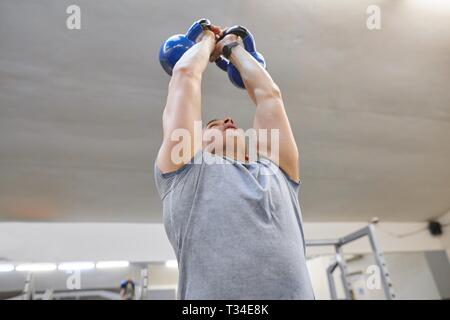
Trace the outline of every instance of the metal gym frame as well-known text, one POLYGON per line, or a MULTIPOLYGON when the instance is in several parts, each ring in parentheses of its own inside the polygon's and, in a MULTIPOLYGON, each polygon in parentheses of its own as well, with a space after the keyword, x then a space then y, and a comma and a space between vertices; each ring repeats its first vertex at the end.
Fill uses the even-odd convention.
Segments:
POLYGON ((336 300, 337 296, 336 287, 334 281, 333 273, 338 267, 341 274, 341 279, 343 286, 345 295, 345 299, 352 299, 351 292, 351 283, 349 283, 348 278, 347 265, 343 256, 342 247, 349 243, 367 236, 369 240, 375 259, 375 261, 380 271, 381 282, 386 299, 390 300, 395 299, 395 295, 389 275, 383 253, 380 247, 375 232, 374 224, 371 224, 346 236, 337 239, 323 240, 306 240, 306 247, 323 246, 334 246, 335 250, 335 261, 327 269, 327 277, 329 285, 330 293, 332 299, 336 300))
MULTIPOLYGON (((98 296, 110 300, 120 300, 121 298, 120 294, 104 290, 74 290, 58 291, 56 292, 52 289, 48 289, 43 292, 36 292, 35 283, 35 275, 33 272, 29 272, 26 277, 23 293, 17 296, 7 299, 10 300, 46 300, 65 299, 69 298, 74 299, 79 299, 83 297, 87 297, 98 296)), ((148 300, 150 287, 149 286, 148 263, 133 263, 140 267, 140 284, 138 293, 136 296, 136 300, 148 300)))

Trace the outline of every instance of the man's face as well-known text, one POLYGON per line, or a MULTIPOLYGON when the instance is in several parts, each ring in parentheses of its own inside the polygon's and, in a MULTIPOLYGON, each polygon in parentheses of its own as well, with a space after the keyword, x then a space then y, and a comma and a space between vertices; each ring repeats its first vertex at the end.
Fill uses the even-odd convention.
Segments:
POLYGON ((205 128, 203 132, 204 142, 204 148, 206 145, 213 146, 210 152, 217 153, 221 149, 221 153, 225 154, 227 147, 229 151, 237 152, 235 150, 245 150, 245 138, 243 129, 238 128, 232 118, 228 117, 222 119, 216 119, 209 121, 205 128), (221 138, 220 140, 219 135, 221 138))

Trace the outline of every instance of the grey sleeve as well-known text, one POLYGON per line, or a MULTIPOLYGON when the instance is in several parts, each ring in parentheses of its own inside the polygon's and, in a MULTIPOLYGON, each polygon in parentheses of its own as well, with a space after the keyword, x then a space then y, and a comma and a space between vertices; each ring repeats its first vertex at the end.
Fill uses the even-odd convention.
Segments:
POLYGON ((165 197, 176 184, 181 174, 189 169, 190 165, 187 164, 180 168, 174 171, 167 173, 162 173, 156 164, 155 160, 154 169, 154 174, 156 186, 158 192, 162 201, 165 197))
POLYGON ((276 164, 270 159, 262 156, 260 156, 260 158, 261 162, 266 164, 267 165, 272 168, 272 172, 279 172, 281 175, 286 181, 289 188, 292 193, 298 194, 299 192, 300 187, 302 183, 301 178, 298 182, 289 177, 289 175, 280 167, 276 164))
POLYGON ((203 155, 202 150, 199 150, 190 161, 180 168, 174 171, 167 173, 162 173, 156 164, 156 159, 154 165, 154 173, 156 186, 161 200, 165 199, 164 198, 172 189, 188 172, 193 170, 192 167, 200 167, 195 163, 201 163, 203 155))
POLYGON ((296 181, 295 181, 291 178, 283 171, 282 171, 287 181, 290 188, 294 193, 298 194, 299 192, 300 187, 302 183, 301 178, 298 182, 296 181))

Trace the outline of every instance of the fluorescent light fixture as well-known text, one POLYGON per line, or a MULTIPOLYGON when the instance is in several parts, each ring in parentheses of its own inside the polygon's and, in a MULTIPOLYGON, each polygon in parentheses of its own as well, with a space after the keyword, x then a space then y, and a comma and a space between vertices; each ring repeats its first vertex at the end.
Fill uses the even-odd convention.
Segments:
POLYGON ((64 263, 60 263, 58 266, 58 270, 68 271, 81 270, 87 270, 94 269, 95 267, 95 263, 93 262, 66 262, 64 263))
POLYGON ((128 261, 101 261, 96 264, 96 268, 98 269, 117 268, 122 268, 130 266, 128 261))
POLYGON ((45 271, 51 271, 56 270, 57 267, 56 264, 48 263, 33 263, 31 264, 21 264, 17 266, 16 267, 16 271, 30 271, 34 272, 45 271))
POLYGON ((178 265, 177 260, 168 260, 167 262, 166 260, 165 266, 169 268, 178 268, 178 265))
POLYGON ((14 265, 12 264, 0 264, 0 272, 10 272, 14 270, 14 265))

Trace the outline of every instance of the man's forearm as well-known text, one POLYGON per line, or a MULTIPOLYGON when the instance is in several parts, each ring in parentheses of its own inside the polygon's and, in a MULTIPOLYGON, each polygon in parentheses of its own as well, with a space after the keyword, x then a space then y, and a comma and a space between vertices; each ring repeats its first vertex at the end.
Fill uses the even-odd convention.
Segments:
MULTIPOLYGON (((167 101, 163 115, 163 121, 164 139, 157 160, 158 168, 163 172, 169 172, 175 170, 181 166, 180 162, 174 163, 171 156, 173 147, 179 142, 172 140, 172 133, 176 130, 181 128, 186 129, 191 133, 191 138, 194 139, 195 121, 201 121, 201 84, 202 74, 208 65, 210 56, 215 46, 215 35, 211 32, 205 32, 201 40, 183 54, 179 61, 175 65, 169 85, 169 91, 167 101)), ((188 162, 196 152, 198 147, 192 140, 190 153, 188 150, 183 151, 183 156, 188 162)))
POLYGON ((279 96, 279 90, 269 74, 242 46, 238 46, 233 49, 229 59, 238 70, 244 82, 246 88, 251 98, 256 104, 269 96, 279 96))
POLYGON ((169 84, 169 92, 166 105, 163 116, 163 120, 164 126, 169 132, 175 128, 183 127, 188 128, 193 125, 193 121, 201 119, 201 82, 202 74, 205 70, 209 62, 209 58, 215 45, 215 41, 214 34, 207 32, 200 41, 184 53, 175 66, 173 70, 172 77, 169 84))
POLYGON ((204 34, 203 38, 197 43, 187 51, 186 51, 180 59, 176 64, 173 70, 173 76, 175 76, 179 73, 186 73, 191 75, 200 76, 202 75, 208 65, 210 56, 215 46, 215 38, 213 32, 209 32, 204 34))

